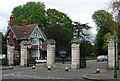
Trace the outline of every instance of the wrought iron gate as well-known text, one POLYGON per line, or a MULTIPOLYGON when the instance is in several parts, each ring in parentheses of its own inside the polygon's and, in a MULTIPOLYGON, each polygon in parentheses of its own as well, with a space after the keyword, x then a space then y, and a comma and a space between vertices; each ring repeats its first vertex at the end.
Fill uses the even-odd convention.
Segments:
POLYGON ((85 68, 86 66, 86 52, 87 54, 86 50, 86 46, 85 41, 82 41, 80 47, 80 68, 85 68))
POLYGON ((55 60, 55 64, 70 64, 71 62, 71 57, 70 52, 69 52, 66 50, 58 50, 56 51, 55 60))

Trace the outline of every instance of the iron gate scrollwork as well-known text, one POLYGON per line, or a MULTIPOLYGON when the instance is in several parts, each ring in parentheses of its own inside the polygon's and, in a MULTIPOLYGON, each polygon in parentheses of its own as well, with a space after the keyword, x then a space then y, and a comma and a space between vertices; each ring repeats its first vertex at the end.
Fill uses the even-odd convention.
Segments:
POLYGON ((71 63, 71 59, 69 55, 69 52, 66 50, 57 50, 56 52, 55 59, 55 63, 63 64, 67 63, 71 63))

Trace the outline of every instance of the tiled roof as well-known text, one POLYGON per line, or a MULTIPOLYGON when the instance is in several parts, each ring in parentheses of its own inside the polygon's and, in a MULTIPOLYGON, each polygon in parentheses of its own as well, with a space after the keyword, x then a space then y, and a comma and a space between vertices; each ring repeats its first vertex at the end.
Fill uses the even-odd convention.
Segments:
MULTIPOLYGON (((11 28, 12 28, 15 34, 18 39, 18 40, 22 40, 22 26, 13 25, 11 28)), ((26 25, 26 34, 25 39, 28 39, 31 34, 33 30, 37 24, 29 24, 31 25, 26 25)))
MULTIPOLYGON (((18 40, 22 40, 22 26, 15 25, 11 26, 11 27, 14 33, 18 40)), ((38 25, 36 24, 29 24, 31 25, 26 25, 26 34, 25 39, 28 39, 36 26, 38 25)), ((42 34, 45 39, 45 41, 43 43, 42 48, 43 46, 42 50, 46 50, 47 48, 47 38, 43 31, 41 31, 43 30, 39 28, 42 34)), ((37 49, 37 47, 36 46, 32 46, 33 49, 37 49)), ((41 49, 41 48, 40 47, 40 49, 41 49)))
POLYGON ((47 41, 47 37, 46 36, 42 30, 43 29, 39 28, 42 34, 45 39, 45 41, 47 41))

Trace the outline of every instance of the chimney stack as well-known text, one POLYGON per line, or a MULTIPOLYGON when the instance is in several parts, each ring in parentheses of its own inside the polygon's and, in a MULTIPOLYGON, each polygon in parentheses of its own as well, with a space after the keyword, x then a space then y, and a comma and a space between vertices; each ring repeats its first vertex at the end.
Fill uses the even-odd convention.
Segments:
POLYGON ((11 27, 14 23, 13 19, 13 15, 11 15, 10 18, 10 25, 11 27))
POLYGON ((24 18, 22 25, 22 26, 23 38, 26 34, 26 20, 24 18))

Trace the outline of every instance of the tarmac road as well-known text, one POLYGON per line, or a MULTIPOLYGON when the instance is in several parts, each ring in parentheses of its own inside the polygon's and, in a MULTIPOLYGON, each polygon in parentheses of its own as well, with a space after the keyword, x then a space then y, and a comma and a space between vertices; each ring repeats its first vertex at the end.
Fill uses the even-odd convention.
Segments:
POLYGON ((46 67, 45 69, 43 65, 37 66, 36 65, 36 69, 32 69, 31 67, 25 67, 27 68, 23 67, 17 68, 12 69, 2 70, 2 79, 83 79, 83 75, 93 73, 95 72, 98 67, 101 71, 104 71, 107 67, 107 61, 103 61, 105 62, 87 62, 87 67, 85 68, 77 69, 73 70, 75 69, 71 69, 67 72, 66 73, 65 69, 53 69, 50 71, 48 71, 46 67))

